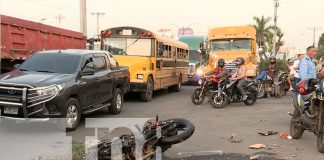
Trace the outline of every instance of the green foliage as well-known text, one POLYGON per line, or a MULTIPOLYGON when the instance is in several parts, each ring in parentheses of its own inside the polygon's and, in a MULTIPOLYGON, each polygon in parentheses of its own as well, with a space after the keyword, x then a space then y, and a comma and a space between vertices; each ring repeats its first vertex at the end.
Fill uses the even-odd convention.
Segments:
MULTIPOLYGON (((284 72, 288 72, 287 61, 287 60, 282 59, 278 59, 276 60, 279 65, 279 70, 284 72)), ((269 63, 270 65, 270 60, 268 59, 264 61, 259 63, 258 66, 260 72, 263 71, 267 71, 268 69, 269 63)))
POLYGON ((319 40, 318 45, 318 49, 319 49, 316 58, 317 56, 317 60, 318 59, 322 57, 324 57, 324 34, 323 32, 319 40))

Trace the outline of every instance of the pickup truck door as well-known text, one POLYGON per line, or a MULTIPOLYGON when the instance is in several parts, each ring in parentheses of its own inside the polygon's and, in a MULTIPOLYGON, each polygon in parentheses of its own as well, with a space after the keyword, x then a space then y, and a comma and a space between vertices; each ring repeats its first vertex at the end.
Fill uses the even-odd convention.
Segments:
POLYGON ((114 79, 114 75, 109 65, 109 62, 106 55, 102 54, 99 54, 94 56, 94 63, 96 70, 96 78, 97 82, 99 85, 99 99, 101 102, 109 100, 111 100, 112 96, 113 86, 114 79))
MULTIPOLYGON (((98 99, 98 95, 99 95, 97 91, 98 91, 99 87, 98 81, 96 79, 97 75, 95 74, 93 75, 85 75, 80 78, 79 83, 80 87, 80 92, 82 96, 85 108, 87 106, 88 106, 92 105, 96 103, 98 99)), ((90 68, 95 70, 93 59, 92 55, 91 57, 87 57, 84 62, 81 69, 88 68, 90 68)))

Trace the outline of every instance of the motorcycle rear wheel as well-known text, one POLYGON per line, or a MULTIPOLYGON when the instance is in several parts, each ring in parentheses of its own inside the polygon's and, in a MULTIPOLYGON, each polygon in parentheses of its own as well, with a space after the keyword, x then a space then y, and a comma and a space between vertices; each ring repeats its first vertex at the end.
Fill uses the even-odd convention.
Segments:
POLYGON ((160 139, 161 145, 171 145, 180 143, 186 140, 192 136, 195 130, 195 128, 193 124, 189 121, 185 119, 179 118, 173 118, 166 121, 173 121, 174 124, 175 122, 176 131, 174 135, 166 136, 168 137, 163 137, 160 139))
POLYGON ((294 112, 290 122, 290 134, 293 139, 299 139, 303 134, 305 129, 300 126, 301 125, 296 124, 296 121, 299 121, 298 118, 300 115, 300 113, 296 110, 294 110, 294 112))
POLYGON ((224 106, 228 104, 228 100, 227 96, 221 93, 222 94, 215 93, 211 96, 210 103, 214 108, 223 108, 224 106))
POLYGON ((251 106, 255 104, 256 103, 256 99, 257 97, 253 95, 248 95, 248 97, 245 101, 244 99, 244 104, 248 105, 246 106, 251 106))
MULTIPOLYGON (((323 106, 321 106, 320 109, 320 114, 319 116, 321 117, 319 123, 318 128, 317 143, 317 148, 320 153, 324 153, 324 132, 323 134, 324 130, 324 121, 323 106)), ((323 103, 322 101, 321 103, 323 103)))
POLYGON ((192 103, 196 105, 199 105, 203 103, 205 98, 205 93, 200 93, 203 92, 201 88, 199 88, 195 89, 195 90, 191 97, 192 103))

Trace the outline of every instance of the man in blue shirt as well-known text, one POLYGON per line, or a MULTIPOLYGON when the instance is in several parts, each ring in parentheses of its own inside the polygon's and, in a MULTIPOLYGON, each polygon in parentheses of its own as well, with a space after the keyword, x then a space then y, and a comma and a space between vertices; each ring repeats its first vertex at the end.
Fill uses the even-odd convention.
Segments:
POLYGON ((316 79, 316 69, 315 65, 312 60, 313 59, 315 58, 317 50, 316 49, 314 46, 307 47, 306 54, 299 64, 299 75, 301 80, 304 80, 312 78, 316 79))

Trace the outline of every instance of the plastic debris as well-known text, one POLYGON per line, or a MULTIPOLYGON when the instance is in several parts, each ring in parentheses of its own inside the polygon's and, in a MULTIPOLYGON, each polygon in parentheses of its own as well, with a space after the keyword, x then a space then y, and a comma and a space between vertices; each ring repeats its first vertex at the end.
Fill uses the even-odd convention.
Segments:
POLYGON ((287 133, 282 133, 281 135, 280 133, 280 138, 287 139, 292 139, 292 137, 287 133))
POLYGON ((263 132, 257 133, 263 136, 266 136, 275 135, 279 133, 275 131, 269 131, 266 133, 261 133, 263 132))
POLYGON ((266 145, 262 144, 254 144, 248 147, 251 149, 259 149, 266 148, 266 145))

